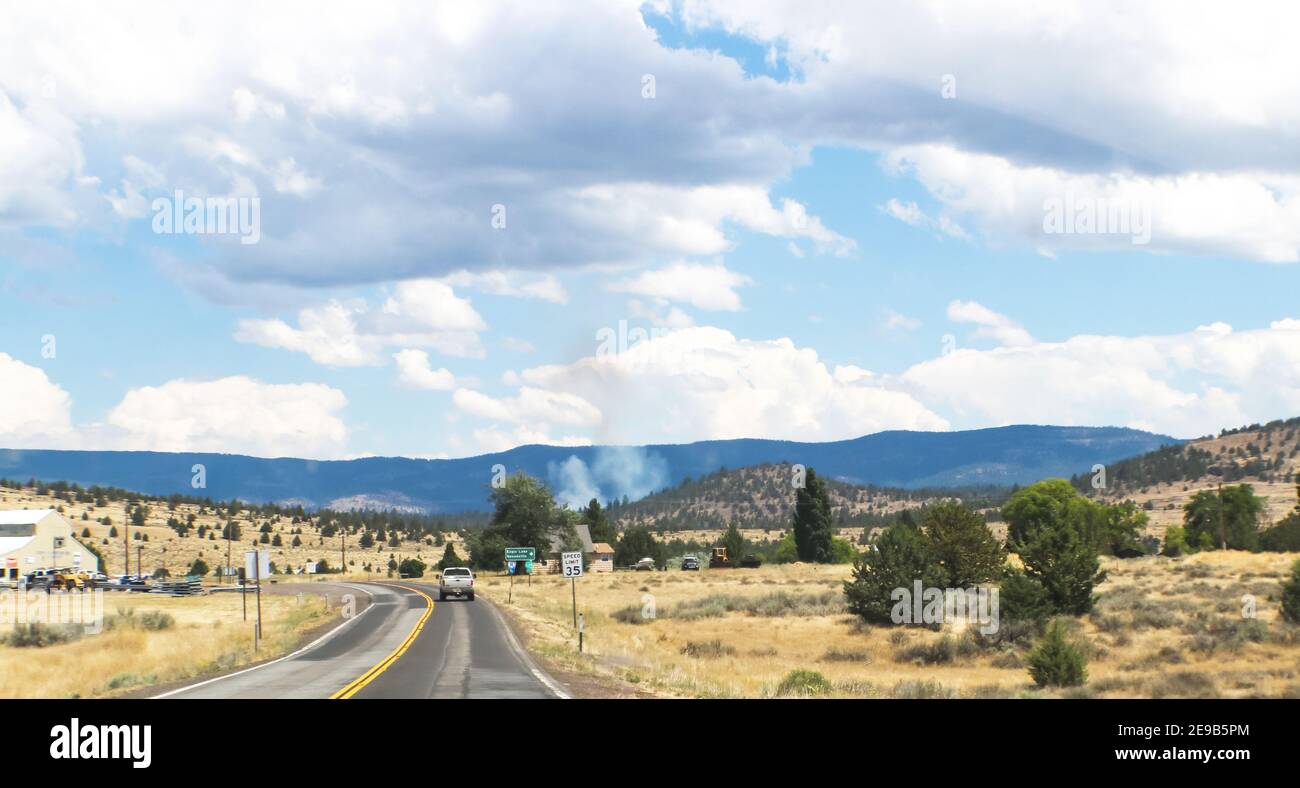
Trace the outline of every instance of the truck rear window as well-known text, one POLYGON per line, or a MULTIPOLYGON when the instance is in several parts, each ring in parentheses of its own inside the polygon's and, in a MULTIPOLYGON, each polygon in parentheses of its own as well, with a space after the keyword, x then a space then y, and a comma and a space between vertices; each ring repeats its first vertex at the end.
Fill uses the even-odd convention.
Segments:
POLYGON ((467 577, 471 575, 470 569, 449 569, 444 572, 444 576, 449 577, 467 577))

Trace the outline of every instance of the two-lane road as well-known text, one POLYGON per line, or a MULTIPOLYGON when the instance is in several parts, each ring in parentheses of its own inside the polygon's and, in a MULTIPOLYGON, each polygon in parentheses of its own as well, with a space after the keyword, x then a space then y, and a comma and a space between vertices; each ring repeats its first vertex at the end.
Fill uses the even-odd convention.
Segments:
POLYGON ((485 600, 436 602, 436 586, 406 582, 330 584, 329 591, 334 596, 345 593, 371 597, 371 603, 357 617, 300 651, 270 663, 199 683, 159 696, 177 698, 410 698, 546 698, 567 697, 561 687, 535 664, 520 646, 499 611, 485 600))

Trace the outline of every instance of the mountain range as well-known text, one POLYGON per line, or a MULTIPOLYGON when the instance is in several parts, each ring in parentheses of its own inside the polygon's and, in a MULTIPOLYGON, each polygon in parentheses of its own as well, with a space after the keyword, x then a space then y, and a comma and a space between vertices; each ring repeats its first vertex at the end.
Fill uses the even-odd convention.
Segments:
POLYGON ((182 494, 316 507, 395 509, 435 513, 486 510, 493 477, 521 471, 546 480, 560 500, 576 505, 592 498, 633 500, 717 470, 772 463, 799 463, 846 483, 906 488, 1025 484, 1049 476, 1069 476, 1096 463, 1109 463, 1182 441, 1168 436, 1124 428, 1020 425, 965 431, 940 432, 886 431, 844 441, 813 443, 761 439, 716 440, 674 445, 570 447, 527 445, 496 453, 457 459, 366 458, 347 460, 315 460, 201 453, 0 449, 0 476, 23 480, 31 478, 113 486, 156 495, 182 494), (201 464, 205 487, 193 486, 201 464))

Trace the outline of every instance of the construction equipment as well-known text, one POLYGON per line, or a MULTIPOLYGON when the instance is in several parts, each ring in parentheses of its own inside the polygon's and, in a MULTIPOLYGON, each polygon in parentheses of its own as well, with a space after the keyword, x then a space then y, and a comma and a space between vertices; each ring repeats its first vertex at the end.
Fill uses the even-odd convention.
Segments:
POLYGON ((92 581, 89 573, 71 569, 55 570, 50 576, 49 587, 53 590, 84 590, 92 586, 92 581))
POLYGON ((726 547, 713 547, 709 564, 710 568, 730 568, 733 566, 726 547))

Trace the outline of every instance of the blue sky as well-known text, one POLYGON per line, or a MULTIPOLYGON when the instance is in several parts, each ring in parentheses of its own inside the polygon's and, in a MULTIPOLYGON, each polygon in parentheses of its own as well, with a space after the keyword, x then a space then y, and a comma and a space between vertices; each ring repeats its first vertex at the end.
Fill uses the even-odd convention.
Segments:
POLYGON ((341 5, 304 24, 287 10, 242 16, 144 7, 115 22, 88 10, 8 10, 0 41, 0 282, 0 446, 228 451, 268 456, 465 456, 527 443, 642 443, 744 437, 834 440, 886 429, 962 429, 1022 422, 1134 426, 1187 438, 1246 422, 1293 416, 1300 407, 1300 312, 1295 308, 1300 237, 1300 106, 1294 85, 1250 78, 1265 61, 1281 74, 1295 58, 1284 38, 1240 14, 1167 35, 1159 3, 1135 17, 1108 5, 1089 16, 1024 7, 1015 26, 939 3, 900 10, 883 3, 802 11, 746 4, 607 4, 428 12, 412 5, 375 17, 341 5), (159 232, 157 217, 177 189, 208 200, 258 201, 257 240, 159 232), (1098 220, 1063 234, 1046 229, 1054 199, 1098 220), (600 337, 622 325, 649 337, 609 350, 600 337), (1102 227, 1108 209, 1150 229, 1102 227), (156 43, 175 56, 165 70, 142 51, 156 43), (1120 46, 1116 24, 1147 46, 1120 46))

